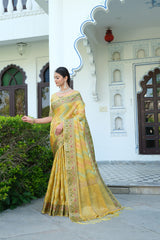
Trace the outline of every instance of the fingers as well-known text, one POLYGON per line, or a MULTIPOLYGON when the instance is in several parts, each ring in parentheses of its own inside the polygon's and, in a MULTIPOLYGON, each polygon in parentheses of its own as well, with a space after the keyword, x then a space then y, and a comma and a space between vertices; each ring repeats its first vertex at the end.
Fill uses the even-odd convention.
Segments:
POLYGON ((23 120, 21 121, 28 122, 30 123, 31 120, 28 116, 23 116, 21 119, 23 120))
POLYGON ((62 128, 56 128, 55 133, 56 136, 60 135, 62 131, 62 128))
POLYGON ((21 121, 26 121, 27 120, 27 116, 23 116, 21 119, 23 120, 21 121))
POLYGON ((61 130, 56 130, 55 133, 56 136, 61 135, 59 134, 63 131, 61 130))

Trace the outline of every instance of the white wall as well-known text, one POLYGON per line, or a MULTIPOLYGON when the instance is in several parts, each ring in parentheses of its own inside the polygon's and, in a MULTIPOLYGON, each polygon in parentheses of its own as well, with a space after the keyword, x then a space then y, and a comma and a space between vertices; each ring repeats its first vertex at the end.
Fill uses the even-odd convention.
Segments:
MULTIPOLYGON (((94 143, 97 161, 116 160, 160 160, 159 155, 140 155, 138 152, 138 126, 137 121, 138 117, 137 112, 137 93, 139 90, 139 83, 143 78, 143 76, 156 67, 160 67, 159 63, 160 61, 160 56, 155 56, 153 50, 160 45, 160 38, 159 41, 149 40, 148 44, 150 51, 149 55, 144 58, 140 59, 135 58, 135 52, 138 48, 134 41, 128 44, 124 43, 120 44, 114 44, 109 46, 96 45, 92 44, 94 58, 96 65, 97 87, 97 92, 99 98, 97 102, 93 100, 92 91, 93 78, 92 73, 92 67, 90 61, 90 54, 87 53, 87 48, 84 46, 82 41, 79 42, 78 48, 82 57, 83 62, 83 66, 74 79, 74 88, 80 91, 86 105, 86 114, 90 127, 94 143), (123 109, 116 109, 112 108, 112 91, 119 86, 120 86, 120 93, 122 93, 123 100, 123 109), (115 111, 116 111, 124 117, 124 130, 115 133, 112 127, 113 116, 115 111), (119 65, 122 72, 123 81, 122 85, 115 85, 111 84, 111 73, 115 66, 116 69, 119 65), (111 57, 112 49, 116 49, 123 50, 123 59, 116 62, 112 61, 111 57), (121 91, 122 86, 122 92, 121 91)), ((141 47, 141 40, 138 45, 141 47)))
POLYGON ((40 71, 43 67, 49 60, 49 58, 48 41, 41 41, 37 42, 30 42, 28 46, 26 47, 24 55, 20 56, 18 53, 16 45, 11 45, 0 47, 0 71, 1 71, 7 66, 11 64, 14 64, 18 66, 23 69, 23 70, 26 74, 27 78, 26 79, 28 94, 28 115, 35 117, 37 117, 37 107, 38 103, 37 98, 37 84, 40 80, 39 76, 40 72, 40 71))
POLYGON ((0 44, 5 44, 4 41, 15 41, 19 39, 24 39, 41 37, 48 36, 49 32, 49 19, 47 14, 43 13, 38 14, 40 13, 33 12, 33 14, 28 16, 22 13, 15 17, 11 15, 11 18, 0 20, 0 27, 1 31, 0 44))

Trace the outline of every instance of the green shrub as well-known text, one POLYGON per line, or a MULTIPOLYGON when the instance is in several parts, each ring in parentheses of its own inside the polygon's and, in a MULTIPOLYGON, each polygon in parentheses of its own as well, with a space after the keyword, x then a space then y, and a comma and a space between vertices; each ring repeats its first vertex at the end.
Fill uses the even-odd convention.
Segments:
POLYGON ((49 139, 49 134, 50 124, 32 124, 25 123, 21 120, 21 116, 11 117, 4 117, 0 116, 0 211, 9 208, 13 209, 17 206, 28 202, 32 199, 40 197, 44 195, 46 190, 51 169, 53 161, 53 157, 50 146, 49 139))

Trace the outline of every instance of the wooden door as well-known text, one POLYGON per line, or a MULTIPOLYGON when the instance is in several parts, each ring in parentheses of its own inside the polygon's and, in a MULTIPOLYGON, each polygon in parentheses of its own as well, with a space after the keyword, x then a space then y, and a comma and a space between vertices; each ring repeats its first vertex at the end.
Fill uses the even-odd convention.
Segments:
POLYGON ((139 153, 142 154, 160 154, 160 69, 156 68, 154 71, 150 71, 144 78, 145 79, 141 82, 142 92, 138 94, 137 93, 138 107, 138 114, 139 136, 139 153))

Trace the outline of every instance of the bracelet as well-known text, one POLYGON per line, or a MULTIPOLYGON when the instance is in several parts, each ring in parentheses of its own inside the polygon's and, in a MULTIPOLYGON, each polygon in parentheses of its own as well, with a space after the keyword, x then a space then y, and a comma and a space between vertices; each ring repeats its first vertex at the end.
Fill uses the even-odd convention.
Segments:
POLYGON ((35 123, 35 119, 33 119, 32 122, 33 125, 35 123))

